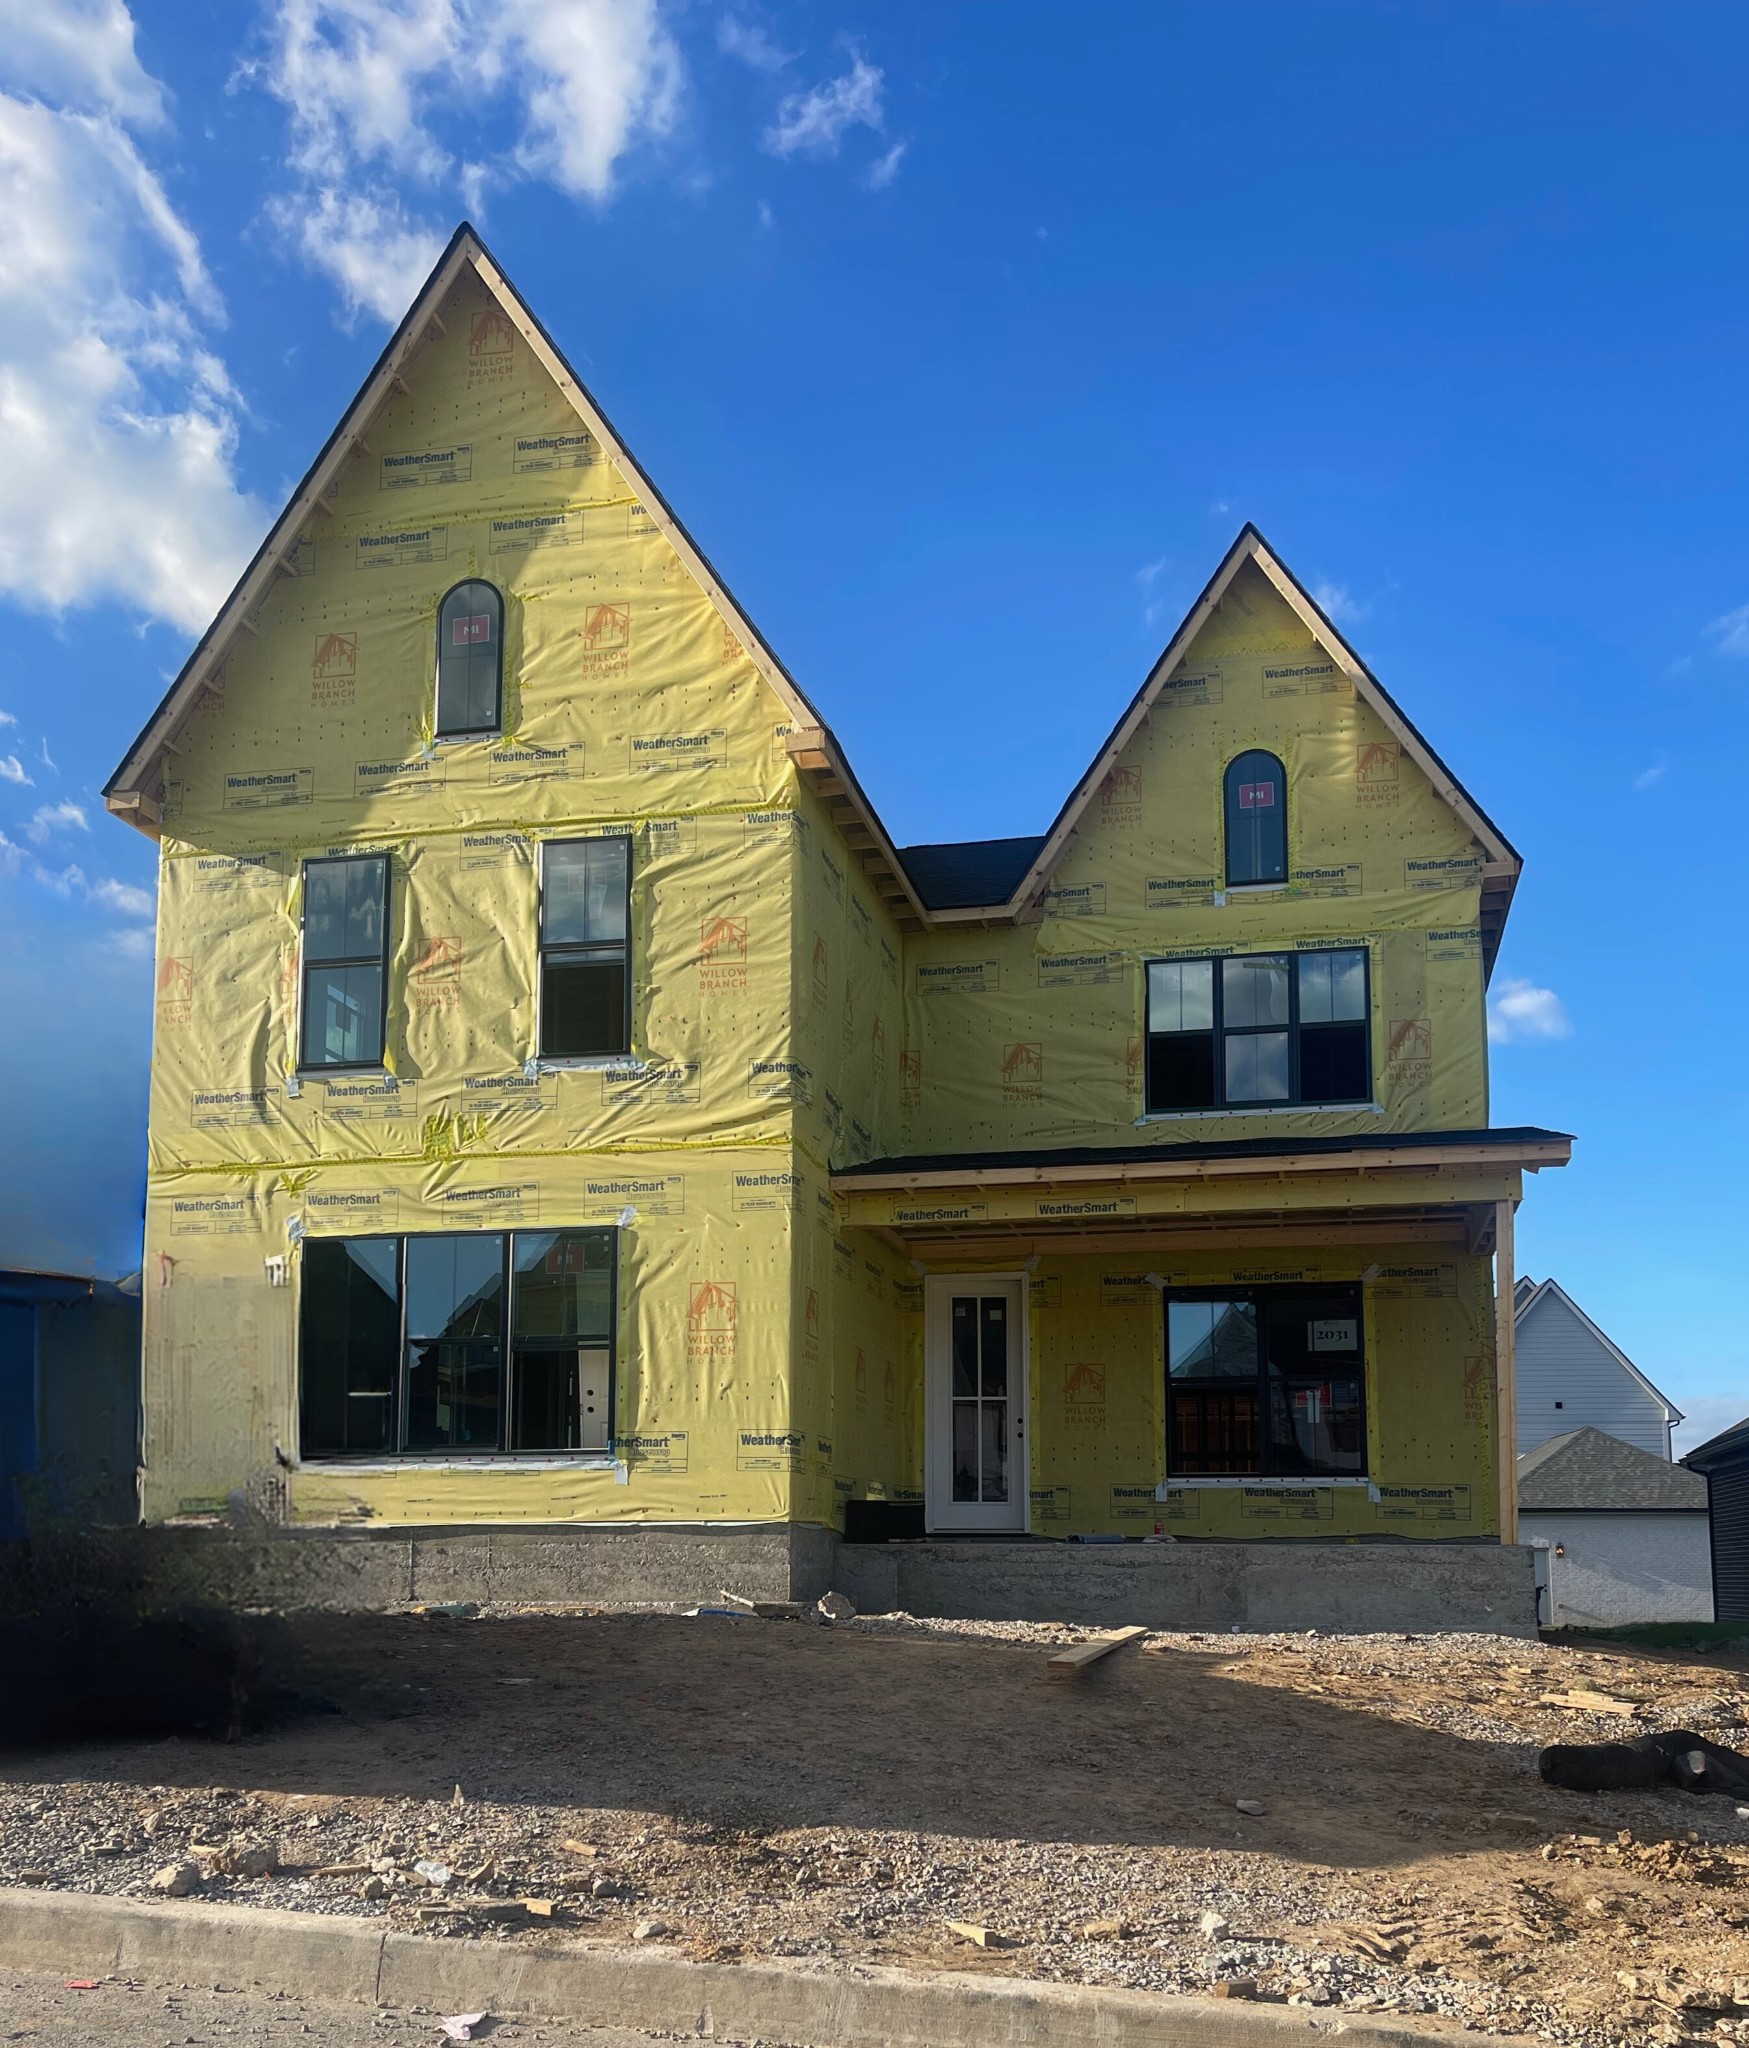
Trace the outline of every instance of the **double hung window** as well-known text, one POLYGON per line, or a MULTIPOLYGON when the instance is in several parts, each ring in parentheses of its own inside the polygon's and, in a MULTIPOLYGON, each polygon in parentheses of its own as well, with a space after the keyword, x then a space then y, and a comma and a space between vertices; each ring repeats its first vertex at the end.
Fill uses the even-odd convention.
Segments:
POLYGON ((491 583, 471 579, 456 586, 443 598, 438 617, 436 736, 461 737, 499 732, 502 722, 503 641, 504 607, 502 596, 491 583))
POLYGON ((304 1069, 379 1067, 383 1059, 389 930, 389 861, 385 854, 311 860, 304 865, 303 953, 300 1066, 304 1069))
POLYGON ((539 1012, 539 1057, 554 1059, 624 1056, 630 1049, 629 906, 630 841, 620 836, 546 843, 542 852, 540 919, 541 982, 539 1012))
POLYGON ((1274 1288, 1172 1292, 1166 1296, 1167 1426, 1169 1476, 1362 1476, 1366 1468, 1361 1289, 1340 1285, 1314 1289, 1274 1288))
POLYGON ((1147 967, 1147 1112, 1153 1114, 1212 1109, 1362 1103, 1372 1099, 1367 956, 1363 948, 1303 952, 1150 962, 1147 967))
POLYGON ((300 1317, 301 1445, 304 1457, 464 1456, 494 1453, 605 1453, 612 1447, 615 1328, 615 1233, 607 1228, 504 1233, 451 1233, 379 1238, 311 1238, 303 1246, 300 1317))

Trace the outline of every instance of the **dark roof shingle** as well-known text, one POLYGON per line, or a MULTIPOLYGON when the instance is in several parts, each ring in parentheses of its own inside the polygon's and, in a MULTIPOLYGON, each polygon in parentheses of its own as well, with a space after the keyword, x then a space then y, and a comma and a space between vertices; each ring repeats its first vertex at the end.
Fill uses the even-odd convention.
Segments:
POLYGON ((1575 1510, 1706 1510, 1706 1483, 1695 1474, 1594 1427, 1584 1427, 1552 1438, 1517 1459, 1520 1512, 1575 1510))
POLYGON ((927 909, 936 910, 998 906, 1008 901, 1045 843, 1043 835, 1026 837, 911 846, 899 850, 899 858, 927 909))

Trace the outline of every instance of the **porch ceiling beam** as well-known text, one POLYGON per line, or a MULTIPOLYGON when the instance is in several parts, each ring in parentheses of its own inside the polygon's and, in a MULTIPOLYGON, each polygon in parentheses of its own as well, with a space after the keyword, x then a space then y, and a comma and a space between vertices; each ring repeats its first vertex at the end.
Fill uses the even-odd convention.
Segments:
POLYGON ((921 1262, 1007 1257, 1108 1254, 1129 1257, 1194 1250, 1378 1247, 1431 1245, 1462 1249, 1466 1243, 1463 1219, 1399 1221, 1371 1218, 1357 1221, 1221 1223, 1199 1231, 1142 1222, 1133 1225, 1085 1229, 995 1224, 957 1233, 901 1232, 903 1254, 921 1262))
POLYGON ((1021 1167, 960 1168, 902 1173, 842 1173, 834 1176, 833 1185, 839 1194, 872 1193, 905 1194, 925 1187, 971 1191, 1151 1179, 1193 1180, 1244 1177, 1265 1180, 1314 1174, 1373 1174, 1455 1167, 1496 1166, 1506 1171, 1567 1164, 1571 1146, 1565 1139, 1512 1147, 1468 1145, 1395 1148, 1381 1151, 1190 1160, 1163 1154, 1160 1158, 1081 1165, 1050 1164, 1021 1167))

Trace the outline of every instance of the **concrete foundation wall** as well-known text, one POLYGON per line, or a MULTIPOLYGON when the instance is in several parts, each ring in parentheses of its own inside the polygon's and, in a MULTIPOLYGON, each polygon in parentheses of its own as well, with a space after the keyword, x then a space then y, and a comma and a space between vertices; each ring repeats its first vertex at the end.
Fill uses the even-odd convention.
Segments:
POLYGON ((725 1589, 756 1600, 812 1600, 834 1587, 862 1610, 952 1618, 1023 1619, 1178 1630, 1481 1631, 1532 1633, 1536 1621, 1531 1551, 1488 1543, 1087 1545, 957 1540, 848 1546, 829 1530, 804 1524, 739 1529, 703 1528, 260 1532, 158 1527, 80 1536, 63 1559, 44 1552, 34 1560, 34 1585, 125 1590, 151 1607, 186 1603, 339 1611, 452 1601, 571 1605, 710 1602, 725 1589))

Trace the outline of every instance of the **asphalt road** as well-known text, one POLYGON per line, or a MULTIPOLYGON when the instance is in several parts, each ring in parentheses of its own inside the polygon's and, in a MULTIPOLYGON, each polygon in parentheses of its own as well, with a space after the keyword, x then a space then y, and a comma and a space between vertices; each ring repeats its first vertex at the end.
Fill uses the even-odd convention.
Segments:
MULTIPOLYGON (((215 2048, 215 2044, 268 2043, 273 2047, 324 2048, 450 2048, 438 2013, 323 2004, 251 1990, 180 1986, 111 1977, 86 1990, 69 1989, 63 1976, 0 1972, 0 2041, 42 2044, 42 2048, 215 2048)), ((473 2036, 501 2048, 514 2044, 543 2044, 543 2048, 657 2048, 658 2039, 671 2048, 677 2037, 587 2027, 564 2022, 490 2018, 473 2036)), ((736 2048, 717 2037, 710 2048, 736 2048)))

